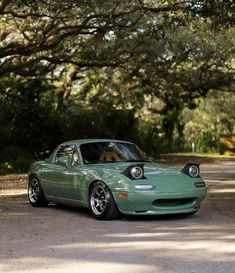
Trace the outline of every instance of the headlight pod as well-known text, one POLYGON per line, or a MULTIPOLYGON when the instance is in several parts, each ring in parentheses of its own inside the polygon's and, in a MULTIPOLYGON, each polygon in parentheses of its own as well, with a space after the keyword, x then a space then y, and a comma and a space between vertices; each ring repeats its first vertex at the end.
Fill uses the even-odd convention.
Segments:
POLYGON ((200 171, 199 164, 195 163, 189 163, 180 171, 182 172, 193 178, 197 178, 200 177, 200 171))
POLYGON ((198 177, 199 175, 199 170, 198 166, 194 165, 192 165, 189 169, 189 175, 192 177, 198 177))
POLYGON ((137 166, 133 167, 130 169, 131 176, 136 179, 141 179, 143 176, 143 169, 141 167, 137 166))
POLYGON ((146 177, 144 177, 144 164, 137 164, 139 165, 134 165, 130 166, 123 171, 122 174, 123 174, 129 178, 129 179, 134 180, 142 179, 146 179, 146 177))

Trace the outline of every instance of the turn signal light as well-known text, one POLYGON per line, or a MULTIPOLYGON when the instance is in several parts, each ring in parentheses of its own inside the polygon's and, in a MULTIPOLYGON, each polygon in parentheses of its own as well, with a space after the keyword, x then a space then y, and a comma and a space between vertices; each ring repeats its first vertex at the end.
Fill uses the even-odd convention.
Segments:
POLYGON ((124 193, 120 193, 116 195, 120 198, 127 198, 128 196, 128 194, 124 193))
POLYGON ((205 187, 205 183, 203 182, 197 182, 193 185, 195 185, 195 187, 205 187))

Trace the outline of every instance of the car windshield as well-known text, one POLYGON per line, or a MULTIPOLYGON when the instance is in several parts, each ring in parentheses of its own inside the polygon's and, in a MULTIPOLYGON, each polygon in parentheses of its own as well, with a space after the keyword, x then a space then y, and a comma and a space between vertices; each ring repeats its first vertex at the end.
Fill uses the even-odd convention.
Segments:
POLYGON ((150 160, 146 154, 134 144, 130 143, 120 142, 98 142, 94 143, 81 144, 80 148, 84 163, 87 164, 103 163, 124 162, 150 162, 150 160))

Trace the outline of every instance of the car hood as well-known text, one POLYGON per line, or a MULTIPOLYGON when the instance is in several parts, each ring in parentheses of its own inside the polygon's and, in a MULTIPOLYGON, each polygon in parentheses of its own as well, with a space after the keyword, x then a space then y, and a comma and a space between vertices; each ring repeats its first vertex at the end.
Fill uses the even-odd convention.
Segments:
POLYGON ((190 191, 195 188, 194 183, 198 181, 203 181, 203 179, 199 177, 197 178, 192 178, 185 174, 181 172, 181 169, 174 167, 155 163, 135 162, 127 162, 121 163, 109 163, 101 164, 89 165, 89 169, 93 171, 98 174, 98 178, 108 183, 112 188, 112 189, 117 191, 120 190, 135 191, 135 184, 150 184, 154 185, 157 191, 168 192, 172 192, 177 191, 181 192, 190 191), (121 173, 129 166, 141 165, 142 163, 144 166, 144 179, 131 180, 121 173))
POLYGON ((151 176, 163 174, 174 175, 181 174, 180 169, 172 166, 169 166, 156 163, 136 162, 125 162, 123 163, 107 163, 101 164, 89 165, 89 168, 99 170, 117 172, 121 173, 120 172, 124 171, 127 167, 131 166, 142 165, 144 166, 144 172, 145 176, 151 176))

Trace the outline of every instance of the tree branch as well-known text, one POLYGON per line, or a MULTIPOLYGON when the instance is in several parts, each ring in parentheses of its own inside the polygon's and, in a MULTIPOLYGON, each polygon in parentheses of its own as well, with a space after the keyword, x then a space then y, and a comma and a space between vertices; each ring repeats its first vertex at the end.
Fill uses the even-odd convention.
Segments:
POLYGON ((3 14, 6 8, 12 1, 13 0, 2 0, 0 3, 0 14, 3 14))

